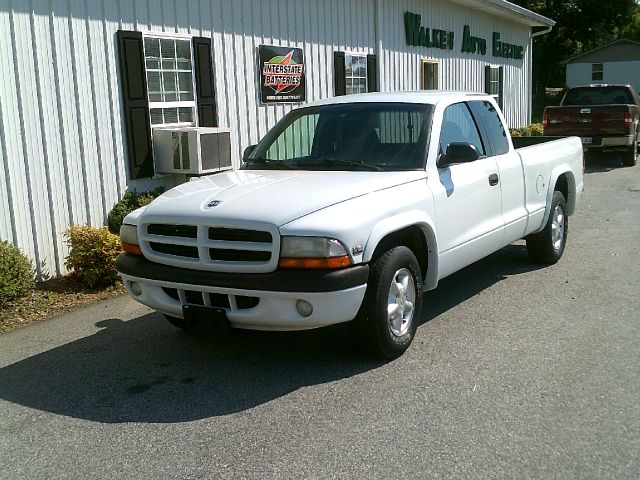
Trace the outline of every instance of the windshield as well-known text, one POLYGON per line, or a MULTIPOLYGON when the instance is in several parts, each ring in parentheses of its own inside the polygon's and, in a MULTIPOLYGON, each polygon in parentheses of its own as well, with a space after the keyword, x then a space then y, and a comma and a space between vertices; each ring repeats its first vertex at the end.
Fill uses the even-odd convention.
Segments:
POLYGON ((634 104, 633 100, 627 88, 621 87, 611 86, 609 87, 580 87, 570 89, 565 98, 563 104, 567 106, 576 105, 595 105, 618 104, 634 104))
POLYGON ((288 113, 262 140, 245 161, 242 169, 278 169, 394 171, 419 169, 424 168, 433 107, 425 104, 377 103, 350 103, 301 108, 288 113))

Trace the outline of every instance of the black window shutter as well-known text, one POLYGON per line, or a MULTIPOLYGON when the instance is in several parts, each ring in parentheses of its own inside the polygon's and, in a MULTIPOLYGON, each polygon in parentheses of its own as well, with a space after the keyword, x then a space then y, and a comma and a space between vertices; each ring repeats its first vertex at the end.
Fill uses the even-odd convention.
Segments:
POLYGON ((198 120, 199 126, 217 127, 218 123, 213 72, 211 39, 204 37, 192 37, 195 65, 196 93, 196 97, 198 112, 198 120))
POLYGON ((487 65, 486 67, 485 65, 485 79, 484 92, 486 93, 490 93, 490 89, 491 71, 491 66, 487 65))
POLYGON ((378 86, 377 64, 377 60, 376 55, 370 54, 367 57, 367 74, 368 92, 375 92, 379 91, 378 86))
POLYGON ((337 51, 334 54, 334 92, 335 96, 340 96, 346 94, 345 63, 345 53, 337 51))
POLYGON ((498 104, 501 110, 503 110, 503 102, 504 80, 504 67, 500 65, 499 70, 499 78, 498 99, 498 104))
POLYGON ((148 99, 147 95, 146 74, 144 59, 143 40, 141 32, 119 30, 117 35, 119 50, 120 70, 124 109, 124 117, 127 142, 127 150, 130 169, 130 178, 135 179, 149 177, 154 174, 148 99))

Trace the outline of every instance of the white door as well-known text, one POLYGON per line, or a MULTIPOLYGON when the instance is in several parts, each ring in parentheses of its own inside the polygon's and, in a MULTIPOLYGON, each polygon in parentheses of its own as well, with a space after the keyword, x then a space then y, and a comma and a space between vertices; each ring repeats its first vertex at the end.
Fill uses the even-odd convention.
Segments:
POLYGON ((473 144, 482 157, 472 162, 456 164, 437 169, 437 178, 430 178, 429 183, 434 193, 434 201, 437 219, 437 227, 438 247, 441 259, 439 271, 440 279, 502 247, 504 234, 503 227, 501 197, 497 165, 494 158, 486 156, 486 149, 482 141, 475 122, 466 104, 459 103, 447 107, 445 111, 439 140, 441 153, 445 152, 448 145, 453 142, 464 142, 473 144))

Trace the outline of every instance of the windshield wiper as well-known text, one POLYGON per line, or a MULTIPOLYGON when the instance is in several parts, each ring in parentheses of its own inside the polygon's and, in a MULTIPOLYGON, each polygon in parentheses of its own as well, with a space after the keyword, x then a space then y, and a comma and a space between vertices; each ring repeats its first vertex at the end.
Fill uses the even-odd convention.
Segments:
POLYGON ((286 162, 279 160, 269 159, 261 157, 257 157, 255 158, 251 158, 245 161, 243 167, 249 165, 263 165, 271 169, 284 169, 291 170, 296 169, 296 166, 286 162))
POLYGON ((337 166, 351 166, 372 171, 384 171, 384 169, 378 166, 355 161, 339 159, 329 156, 323 156, 321 157, 315 158, 308 161, 300 162, 299 161, 299 165, 304 166, 314 166, 318 165, 337 166))

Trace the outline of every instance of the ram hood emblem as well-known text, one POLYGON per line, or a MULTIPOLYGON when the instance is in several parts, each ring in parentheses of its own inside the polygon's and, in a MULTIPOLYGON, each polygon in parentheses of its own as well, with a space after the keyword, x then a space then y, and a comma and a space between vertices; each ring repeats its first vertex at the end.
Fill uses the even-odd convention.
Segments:
POLYGON ((212 208, 217 206, 221 204, 223 202, 220 200, 212 200, 207 203, 207 207, 212 208))

